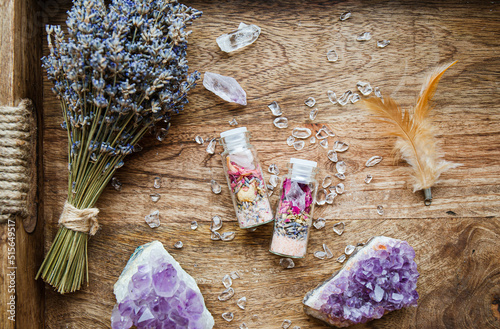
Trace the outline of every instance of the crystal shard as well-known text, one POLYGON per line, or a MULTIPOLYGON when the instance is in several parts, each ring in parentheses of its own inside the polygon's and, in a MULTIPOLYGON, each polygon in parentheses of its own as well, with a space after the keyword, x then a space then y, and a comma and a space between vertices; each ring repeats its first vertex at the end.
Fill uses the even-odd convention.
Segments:
POLYGON ((345 253, 347 255, 351 255, 355 250, 356 247, 353 245, 347 245, 345 248, 344 254, 345 253))
POLYGON ((233 320, 234 316, 232 312, 226 312, 222 314, 222 318, 227 321, 230 322, 233 320))
POLYGON ((326 197, 326 203, 329 204, 333 204, 334 200, 337 195, 337 193, 336 192, 333 192, 329 193, 326 197))
POLYGON ((281 258, 280 261, 280 266, 284 268, 285 269, 290 269, 294 267, 295 265, 292 259, 290 258, 281 258))
POLYGON ((157 210, 149 214, 150 215, 145 216, 145 220, 148 225, 152 228, 155 228, 160 226, 159 211, 157 210))
POLYGON ((332 104, 337 104, 337 98, 335 92, 334 92, 330 90, 328 90, 327 93, 327 95, 329 99, 332 104))
POLYGON ((317 218, 315 222, 314 220, 313 226, 317 229, 321 229, 325 227, 326 221, 324 218, 318 218, 318 220, 317 218))
POLYGON ((381 40, 377 41, 377 47, 379 48, 383 48, 387 47, 390 43, 390 40, 381 40))
POLYGON ((206 152, 210 154, 214 154, 215 152, 216 143, 216 139, 214 138, 212 139, 211 139, 206 149, 206 152))
POLYGON ((313 107, 316 103, 316 100, 312 97, 310 97, 306 99, 305 104, 306 105, 309 107, 313 107))
POLYGON ((246 306, 247 300, 247 298, 245 297, 241 297, 237 302, 237 306, 240 308, 244 310, 246 306))
POLYGON ((234 117, 233 119, 229 121, 229 125, 231 126, 235 126, 239 124, 238 123, 234 117))
POLYGON ((226 301, 233 297, 234 295, 234 289, 231 287, 229 287, 221 293, 218 297, 219 301, 226 301))
POLYGON ((283 129, 288 127, 288 119, 285 117, 277 117, 273 122, 274 125, 278 128, 283 129))
POLYGON ((326 258, 327 255, 326 254, 324 251, 316 251, 314 254, 315 257, 322 260, 326 258))
POLYGON ((155 189, 159 189, 161 186, 161 177, 156 177, 155 176, 153 185, 155 189))
POLYGON ((339 222, 333 225, 333 231, 340 236, 344 231, 345 227, 345 223, 343 222, 339 222))
POLYGON ((337 194, 343 194, 345 189, 344 185, 343 183, 339 183, 335 188, 337 194))
POLYGON ((212 179, 211 182, 211 189, 214 194, 220 194, 221 192, 221 187, 220 185, 216 180, 212 179))
POLYGON ((368 96, 373 90, 369 82, 358 81, 357 83, 357 87, 360 92, 365 96, 368 96))
POLYGON ((333 162, 337 162, 338 160, 338 156, 335 150, 332 150, 328 151, 327 155, 328 159, 332 161, 333 162))
POLYGON ((349 147, 350 146, 346 143, 340 141, 336 141, 334 144, 333 149, 335 152, 346 152, 349 147))
POLYGON ((208 90, 212 92, 224 100, 228 102, 232 102, 237 103, 243 105, 247 105, 246 97, 246 93, 234 78, 210 72, 205 72, 203 82, 203 86, 208 90))
POLYGON ((230 275, 227 274, 223 277, 222 282, 225 288, 227 288, 231 287, 232 283, 232 279, 230 275))
POLYGON ((374 156, 367 160, 367 161, 365 165, 366 167, 370 167, 374 166, 382 161, 383 158, 380 156, 374 156))
POLYGON ((276 188, 279 182, 279 176, 273 174, 273 175, 270 176, 269 182, 270 184, 273 188, 274 191, 275 186, 276 188))
POLYGON ((349 11, 342 13, 339 18, 340 21, 344 21, 350 18, 352 15, 350 11, 349 11))
POLYGON ((216 215, 212 217, 211 228, 210 228, 212 232, 214 232, 218 230, 222 227, 222 220, 220 216, 218 215, 216 215))
POLYGON ((167 252, 159 240, 137 247, 114 286, 114 292, 117 302, 111 316, 111 329, 130 328, 133 324, 138 328, 157 328, 174 327, 211 329, 214 325, 214 319, 205 306, 203 297, 194 279, 184 271, 175 259, 167 252))
POLYGON ((233 231, 229 231, 231 232, 225 232, 220 235, 222 241, 232 241, 235 237, 235 232, 233 231))
POLYGON ((305 143, 302 139, 301 141, 297 141, 293 143, 294 148, 298 151, 303 149, 305 145, 305 143))
POLYGON ((192 230, 196 230, 198 228, 198 224, 197 221, 192 221, 190 227, 192 230))
POLYGON ((315 120, 319 111, 319 109, 317 108, 315 108, 311 110, 309 116, 310 120, 315 120))
POLYGON ((367 174, 367 175, 364 181, 365 181, 366 184, 369 184, 372 180, 373 178, 371 174, 367 174))
POLYGON ((289 136, 286 141, 288 146, 293 146, 293 145, 295 141, 295 137, 291 136, 289 136))
POLYGON ((178 241, 174 244, 174 248, 178 249, 182 249, 183 247, 183 243, 182 241, 178 241))
POLYGON ((381 92, 379 87, 375 87, 374 90, 374 92, 375 96, 381 99, 383 99, 381 92))
POLYGON ((355 324, 365 323, 373 319, 381 318, 385 313, 405 307, 417 305, 418 295, 416 288, 419 275, 415 261, 415 252, 408 242, 382 236, 373 238, 362 248, 355 252, 337 273, 313 290, 307 293, 303 301, 305 313, 336 327, 344 327, 355 324))
POLYGON ((324 139, 319 142, 320 146, 326 149, 328 148, 328 140, 326 139, 324 139))
POLYGON ((280 108, 279 104, 275 101, 274 101, 268 105, 268 107, 271 111, 274 116, 281 116, 282 114, 281 108, 280 108))
POLYGON ((350 102, 353 104, 359 101, 362 98, 358 95, 360 94, 354 93, 353 93, 350 98, 350 102))
POLYGON ((345 180, 345 178, 346 178, 344 173, 336 173, 335 176, 341 180, 345 180))
POLYGON ((279 175, 279 169, 277 165, 275 164, 271 164, 268 169, 268 172, 275 175, 279 175))
POLYGON ((328 61, 331 62, 336 62, 339 58, 339 57, 337 53, 333 48, 332 50, 328 51, 326 56, 327 56, 328 61))
POLYGON ((346 169, 347 167, 344 161, 340 161, 336 163, 336 169, 339 174, 345 174, 346 169))
POLYGON ((337 101, 339 105, 344 106, 348 103, 350 98, 352 94, 352 92, 351 90, 347 90, 347 91, 343 93, 341 97, 337 99, 337 101))
POLYGON ((323 248, 326 255, 326 258, 330 259, 333 258, 333 254, 329 248, 326 244, 323 244, 323 248))
POLYGON ((287 329, 291 326, 292 322, 292 321, 285 319, 282 323, 281 329, 282 328, 283 329, 287 329))
POLYGON ((202 137, 197 135, 195 138, 196 143, 200 144, 201 146, 204 142, 204 141, 202 137))
POLYGON ((227 34, 223 34, 216 39, 216 41, 219 46, 221 50, 228 53, 242 48, 251 44, 257 40, 261 32, 261 28, 253 24, 249 25, 243 24, 245 23, 240 23, 238 30, 233 31, 227 34))
POLYGON ((322 187, 325 188, 329 187, 332 184, 333 180, 331 175, 326 175, 323 180, 322 183, 322 187))
POLYGON ((356 39, 356 40, 361 42, 370 40, 371 38, 371 33, 369 32, 364 32, 360 34, 359 34, 356 39))
POLYGON ((345 258, 347 258, 345 254, 343 254, 337 258, 337 262, 342 263, 347 259, 345 258))
POLYGON ((294 128, 292 131, 292 136, 296 138, 303 139, 305 139, 311 136, 311 130, 308 128, 294 128))
POLYGON ((378 207, 377 205, 377 212, 380 216, 384 215, 384 210, 383 206, 379 205, 378 207))
POLYGON ((115 177, 113 177, 111 181, 111 185, 116 189, 114 190, 120 191, 122 187, 122 183, 115 177))

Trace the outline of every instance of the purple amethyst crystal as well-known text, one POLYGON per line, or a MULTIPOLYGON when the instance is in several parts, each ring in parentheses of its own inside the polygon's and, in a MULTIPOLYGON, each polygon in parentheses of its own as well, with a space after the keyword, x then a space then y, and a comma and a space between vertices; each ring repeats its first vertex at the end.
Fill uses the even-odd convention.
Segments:
POLYGON ((346 327, 353 324, 364 323, 373 319, 381 318, 385 313, 405 307, 417 305, 418 295, 416 288, 418 276, 417 266, 414 260, 415 253, 412 247, 405 241, 381 236, 373 238, 361 249, 349 258, 343 268, 326 281, 313 290, 307 293, 303 301, 305 313, 338 327, 346 327))
POLYGON ((138 329, 147 328, 166 328, 209 329, 213 328, 214 320, 212 316, 205 306, 203 297, 194 279, 186 273, 167 251, 159 241, 154 241, 137 248, 114 286, 114 292, 118 301, 111 314, 111 329, 127 329, 135 325, 138 329))

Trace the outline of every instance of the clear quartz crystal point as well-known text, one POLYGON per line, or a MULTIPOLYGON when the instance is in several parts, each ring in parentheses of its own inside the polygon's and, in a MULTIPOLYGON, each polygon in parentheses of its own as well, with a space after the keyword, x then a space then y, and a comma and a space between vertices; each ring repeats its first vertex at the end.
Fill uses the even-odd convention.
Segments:
POLYGON ((339 174, 345 174, 346 170, 346 165, 344 161, 340 161, 336 163, 336 169, 339 174))
POLYGON ((241 322, 239 329, 248 329, 248 327, 246 323, 244 321, 242 324, 241 322))
POLYGON ((111 184, 114 189, 118 191, 120 191, 122 187, 122 183, 115 177, 113 177, 111 181, 111 184))
POLYGON ((216 41, 219 46, 221 50, 228 53, 242 48, 251 44, 257 40, 261 32, 261 28, 253 24, 249 25, 242 23, 240 23, 238 30, 233 31, 227 34, 223 34, 216 39, 216 41))
POLYGON ((308 128, 294 128, 292 131, 292 136, 296 138, 303 139, 305 139, 311 136, 311 130, 308 128))
POLYGON ((211 240, 212 240, 216 241, 221 240, 221 236, 220 233, 219 233, 216 231, 212 231, 211 234, 211 240))
POLYGON ((303 149, 305 145, 305 142, 302 140, 298 141, 297 141, 293 143, 294 148, 298 151, 303 149))
POLYGON ((315 108, 311 110, 309 114, 310 121, 311 120, 315 120, 319 111, 319 109, 317 108, 315 108))
POLYGON ((216 143, 216 139, 214 138, 212 138, 209 143, 206 149, 206 152, 210 154, 214 154, 215 152, 216 143))
POLYGON ((233 231, 229 231, 231 232, 225 232, 221 234, 221 240, 223 241, 227 241, 225 242, 233 240, 235 237, 235 232, 233 231))
POLYGON ((212 92, 224 100, 228 102, 233 102, 242 105, 247 105, 246 97, 246 93, 243 89, 234 78, 210 72, 205 72, 203 82, 203 86, 208 90, 212 92))
POLYGON ((238 123, 234 117, 233 119, 229 121, 229 125, 231 126, 235 126, 239 124, 238 123))
POLYGON ((367 167, 372 167, 376 165, 381 162, 383 158, 380 156, 373 156, 369 159, 368 159, 365 165, 367 167))
POLYGON ((337 98, 335 92, 334 92, 330 90, 328 90, 327 93, 327 95, 329 99, 332 104, 337 104, 337 98))
POLYGON ((151 228, 155 228, 160 226, 159 211, 157 210, 150 213, 150 214, 145 216, 145 220, 146 222, 150 227, 151 228))
POLYGON ((192 230, 196 230, 198 228, 198 224, 197 221, 192 221, 190 226, 192 230))
POLYGON ((348 103, 350 98, 352 94, 352 92, 351 90, 347 90, 347 91, 343 93, 341 97, 337 100, 339 105, 344 106, 348 103))
POLYGON ((326 244, 323 244, 323 248, 326 255, 326 258, 330 259, 333 258, 333 254, 329 248, 326 244))
POLYGON ((315 257, 322 260, 326 258, 326 253, 323 251, 316 251, 314 254, 315 257))
POLYGON ((247 298, 245 297, 240 298, 237 302, 237 306, 243 310, 245 309, 247 301, 247 298))
POLYGON ((329 50, 326 55, 329 62, 334 62, 338 61, 339 57, 337 53, 334 49, 330 50, 329 50))
POLYGON ((221 293, 218 297, 219 301, 226 301, 233 297, 234 295, 234 289, 231 287, 229 287, 221 293))
POLYGON ((352 245, 347 245, 345 248, 345 254, 347 255, 351 255, 354 251, 356 248, 356 246, 352 245))
POLYGON ((381 99, 383 99, 381 92, 379 87, 375 87, 374 90, 374 92, 375 96, 381 99))
POLYGON ((313 222, 313 226, 317 229, 319 230, 320 229, 324 228, 326 224, 326 220, 323 218, 319 218, 317 219, 313 222))
POLYGON ((317 197, 316 201, 317 205, 321 206, 325 204, 326 202, 326 198, 327 194, 325 189, 321 189, 321 190, 317 192, 317 197))
POLYGON ((273 187, 273 191, 274 190, 275 186, 276 188, 279 182, 279 178, 278 176, 273 174, 272 176, 271 174, 269 181, 270 185, 274 186, 273 187))
POLYGON ((331 192, 327 195, 326 199, 326 203, 329 204, 333 204, 334 200, 337 195, 337 193, 335 192, 331 192))
POLYGON ((310 143, 313 144, 317 143, 316 142, 316 139, 313 135, 310 139, 310 143))
POLYGON ((379 205, 378 207, 377 205, 377 211, 378 215, 382 216, 383 214, 384 216, 384 210, 383 206, 379 205))
POLYGON ((343 222, 339 222, 333 225, 333 231, 340 236, 344 231, 345 227, 345 223, 343 222))
POLYGON ((293 146, 293 144, 295 141, 295 137, 291 136, 289 136, 286 141, 288 146, 293 146))
POLYGON ((327 155, 328 159, 332 161, 333 162, 337 162, 338 160, 338 156, 335 150, 332 150, 328 151, 327 155))
POLYGON ((225 288, 227 288, 231 287, 232 283, 232 279, 230 275, 226 274, 226 276, 225 274, 222 280, 222 282, 225 288))
POLYGON ((212 217, 211 228, 209 229, 214 232, 218 230, 222 227, 222 220, 220 216, 218 215, 216 215, 212 217))
POLYGON ((350 98, 350 102, 353 104, 357 102, 361 99, 360 95, 356 93, 353 93, 350 98))
POLYGON ((346 180, 344 179, 346 178, 344 173, 336 173, 335 175, 338 179, 342 180, 346 180))
POLYGON ((350 11, 345 11, 347 12, 343 12, 340 16, 339 19, 340 21, 344 21, 350 18, 352 15, 350 11))
POLYGON ((328 148, 328 140, 326 139, 324 139, 319 142, 320 146, 326 149, 328 148))
POLYGON ((178 241, 174 244, 174 248, 179 249, 183 248, 183 243, 182 241, 178 241))
POLYGON ((369 32, 364 32, 360 34, 359 34, 356 39, 356 40, 361 42, 364 41, 369 41, 371 38, 371 33, 369 32))
POLYGON ((155 189, 159 189, 161 186, 161 177, 155 177, 154 180, 153 185, 155 189))
POLYGON ((155 194, 150 194, 151 201, 156 203, 161 197, 162 196, 158 193, 153 193, 155 194))
POLYGON ((280 266, 284 268, 285 269, 289 269, 294 268, 295 265, 293 260, 290 258, 281 258, 280 261, 280 266))
POLYGON ((230 274, 230 275, 233 280, 241 278, 240 277, 240 276, 237 271, 232 271, 230 274))
POLYGON ((230 322, 233 320, 234 316, 235 315, 231 312, 226 312, 222 314, 222 318, 227 321, 230 322))
POLYGON ((337 194, 343 194, 345 189, 345 187, 343 183, 338 183, 340 184, 336 185, 335 189, 337 194))
POLYGON ((322 183, 322 187, 325 188, 329 187, 332 184, 333 180, 331 175, 326 175, 323 180, 322 183))
POLYGON ((321 128, 321 130, 320 128, 316 134, 316 138, 319 140, 325 139, 329 137, 329 135, 325 129, 323 128, 321 128))
POLYGON ((275 101, 274 101, 268 105, 268 107, 271 111, 274 116, 281 116, 282 114, 281 108, 280 108, 279 104, 275 101))
POLYGON ((204 141, 202 137, 198 135, 195 137, 196 144, 197 143, 201 145, 205 142, 204 141))
POLYGON ((347 255, 343 254, 337 258, 337 262, 342 263, 346 260, 346 256, 347 255))
POLYGON ((334 145, 333 146, 333 150, 336 152, 344 152, 348 150, 349 146, 347 143, 340 141, 335 141, 334 145))
POLYGON ((268 169, 268 172, 275 175, 279 175, 279 169, 277 165, 275 164, 271 164, 268 169))
POLYGON ((331 129, 324 125, 323 125, 321 129, 322 129, 329 135, 327 136, 334 137, 335 135, 331 129))
POLYGON ((379 48, 383 48, 387 47, 390 43, 390 40, 381 40, 377 41, 377 47, 379 48))
POLYGON ((278 128, 283 129, 288 127, 288 119, 285 117, 277 117, 273 122, 274 125, 278 128))
POLYGON ((220 185, 216 180, 212 179, 211 182, 211 189, 214 194, 220 194, 221 192, 221 187, 220 185))
POLYGON ((292 323, 292 321, 285 319, 282 323, 282 324, 281 328, 284 329, 289 329, 292 323))
POLYGON ((358 81, 357 83, 357 87, 361 94, 365 96, 368 96, 373 90, 369 82, 358 81))
POLYGON ((316 100, 312 97, 308 97, 305 102, 305 105, 309 106, 307 107, 312 107, 316 104, 316 100))
POLYGON ((373 178, 371 174, 367 174, 367 175, 364 181, 367 185, 368 184, 372 181, 373 178))

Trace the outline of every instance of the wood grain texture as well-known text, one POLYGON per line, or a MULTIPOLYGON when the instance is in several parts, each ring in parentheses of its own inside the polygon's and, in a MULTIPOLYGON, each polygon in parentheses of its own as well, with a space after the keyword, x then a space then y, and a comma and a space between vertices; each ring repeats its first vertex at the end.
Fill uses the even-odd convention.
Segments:
MULTIPOLYGON (((406 240, 415 248, 420 277, 418 287, 421 298, 418 307, 397 311, 357 328, 500 328, 495 302, 500 294, 500 260, 496 254, 500 243, 500 117, 499 94, 500 68, 498 32, 500 28, 499 4, 487 2, 401 2, 255 1, 187 1, 205 14, 194 24, 188 51, 191 70, 216 72, 236 78, 247 92, 249 104, 245 107, 226 103, 200 86, 189 95, 190 103, 182 114, 174 118, 168 139, 162 144, 149 137, 142 142, 143 152, 131 156, 117 175, 124 185, 119 193, 109 186, 99 201, 101 230, 89 243, 90 287, 63 297, 47 288, 45 322, 46 328, 108 328, 111 310, 115 301, 112 288, 132 252, 138 245, 158 239, 198 282, 218 328, 234 328, 244 321, 251 328, 277 328, 286 317, 302 328, 327 328, 302 312, 301 301, 306 292, 340 268, 333 260, 321 261, 312 256, 325 242, 337 256, 348 243, 363 241, 374 235, 384 235, 406 240), (329 139, 330 147, 337 138, 350 144, 349 150, 339 156, 347 163, 346 192, 337 198, 333 206, 317 207, 315 217, 327 218, 327 228, 312 232, 307 257, 289 271, 279 268, 279 258, 267 252, 272 228, 268 225, 253 232, 239 231, 224 178, 220 156, 209 156, 194 140, 194 136, 215 137, 222 131, 230 128, 227 122, 233 118, 250 130, 264 167, 276 162, 283 173, 290 156, 317 160, 322 170, 320 178, 335 170, 324 149, 314 143, 297 152, 284 142, 295 126, 305 126, 317 131, 324 123, 338 135, 329 139), (325 92, 330 89, 339 94, 348 89, 354 90, 358 80, 367 80, 408 107, 415 101, 425 74, 438 63, 459 61, 443 78, 435 98, 434 121, 440 132, 438 137, 446 159, 464 165, 446 173, 433 190, 434 200, 431 207, 424 207, 422 194, 413 193, 402 163, 394 163, 391 151, 394 139, 378 137, 376 126, 356 104, 340 108, 329 102, 325 92), (235 28, 242 21, 259 25, 263 32, 254 44, 233 54, 222 53, 215 42, 216 37, 235 28), (211 241, 209 237, 209 220, 216 213, 224 219, 223 230, 237 230, 236 240, 227 243, 211 241), (234 282, 235 296, 227 303, 218 302, 217 297, 222 290, 222 276, 237 269, 243 277, 234 282), (282 131, 274 128, 267 104, 275 100, 281 105, 290 127, 282 131), (144 222, 144 216, 154 209, 160 210, 162 225, 153 231, 144 222), (316 120, 311 122, 304 101, 309 96, 315 97, 320 111, 316 120), (374 155, 384 156, 384 160, 374 168, 364 168, 365 160, 374 155), (341 220, 346 223, 346 232, 340 237, 331 232, 333 224, 341 220), (209 181, 213 178, 224 186, 221 195, 211 194, 209 181), (334 47, 340 55, 339 63, 327 63, 326 52, 334 47), (356 34, 371 31, 374 39, 365 43, 355 41, 356 34), (234 304, 242 295, 248 298, 247 310, 242 311, 234 304), (352 10, 353 18, 340 23, 337 18, 344 10, 352 10), (220 316, 225 310, 236 313, 233 322, 227 323, 220 316), (375 44, 378 39, 391 39, 390 47, 378 49, 375 44), (162 176, 162 186, 158 191, 153 188, 154 176, 162 176), (158 203, 151 203, 149 193, 161 193, 158 203), (201 226, 194 232, 189 228, 191 220, 197 220, 201 226), (185 243, 182 250, 173 249, 173 244, 180 239, 185 243), (385 216, 376 215, 376 205, 384 205, 385 216), (367 172, 375 177, 370 185, 363 183, 367 172)), ((66 136, 59 126, 62 120, 58 103, 51 93, 48 81, 44 79, 44 153, 45 251, 57 231, 57 220, 66 197, 66 136)), ((63 24, 70 1, 53 13, 49 23, 63 24)))

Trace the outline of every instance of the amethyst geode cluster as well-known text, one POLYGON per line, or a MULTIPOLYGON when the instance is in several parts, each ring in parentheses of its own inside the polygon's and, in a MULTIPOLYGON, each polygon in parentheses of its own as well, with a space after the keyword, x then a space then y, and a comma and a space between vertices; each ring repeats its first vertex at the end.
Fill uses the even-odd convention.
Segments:
POLYGON ((304 309, 307 314, 339 327, 346 327, 353 324, 364 323, 371 320, 380 318, 386 313, 409 306, 416 306, 418 298, 416 287, 419 275, 414 259, 415 253, 412 247, 405 241, 381 236, 372 239, 346 262, 342 269, 315 289, 309 292, 304 299, 304 309))
POLYGON ((134 325, 139 329, 144 328, 159 328, 210 329, 214 326, 214 319, 205 306, 203 297, 194 279, 188 275, 165 249, 159 241, 154 241, 137 248, 115 285, 114 290, 117 300, 111 316, 111 329, 128 329, 134 325))

